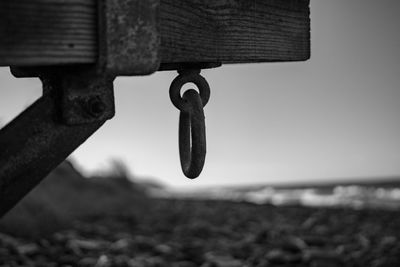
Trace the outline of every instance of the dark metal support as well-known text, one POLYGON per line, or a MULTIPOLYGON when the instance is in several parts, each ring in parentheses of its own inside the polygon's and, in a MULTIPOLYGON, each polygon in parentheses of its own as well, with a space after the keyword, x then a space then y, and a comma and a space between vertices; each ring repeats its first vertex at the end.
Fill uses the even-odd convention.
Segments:
MULTIPOLYGON (((0 130, 0 217, 8 211, 31 190, 53 169, 59 164, 89 137, 110 117, 101 118, 84 124, 66 124, 62 114, 63 94, 65 87, 76 81, 74 76, 62 75, 64 76, 52 76, 48 78, 42 78, 45 94, 38 100, 6 126, 0 130)), ((90 96, 89 101, 77 102, 87 109, 87 116, 99 117, 98 113, 108 108, 103 106, 99 108, 98 102, 94 104, 94 114, 90 107, 90 96)), ((112 92, 112 80, 101 90, 112 92)), ((88 88, 82 88, 83 92, 88 88)))

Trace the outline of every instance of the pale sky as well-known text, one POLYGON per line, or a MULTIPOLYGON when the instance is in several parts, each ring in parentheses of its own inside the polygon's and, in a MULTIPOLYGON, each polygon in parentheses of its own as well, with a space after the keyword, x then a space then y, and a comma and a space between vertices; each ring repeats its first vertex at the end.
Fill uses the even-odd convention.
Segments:
MULTIPOLYGON (((115 83, 116 116, 108 122, 71 156, 80 168, 88 174, 106 168, 111 158, 124 160, 134 175, 153 177, 168 185, 181 186, 229 185, 260 183, 268 183, 354 177, 400 176, 400 30, 400 0, 311 0, 312 40, 311 58, 308 62, 234 65, 225 65, 217 69, 202 71, 211 86, 211 99, 205 109, 207 133, 207 154, 205 167, 201 176, 195 180, 186 179, 181 171, 178 152, 178 111, 169 100, 168 88, 177 73, 173 72, 163 72, 144 77, 118 78, 115 83)), ((7 68, 0 68, 0 122, 7 122, 41 94, 41 85, 37 79, 14 79, 7 68)))

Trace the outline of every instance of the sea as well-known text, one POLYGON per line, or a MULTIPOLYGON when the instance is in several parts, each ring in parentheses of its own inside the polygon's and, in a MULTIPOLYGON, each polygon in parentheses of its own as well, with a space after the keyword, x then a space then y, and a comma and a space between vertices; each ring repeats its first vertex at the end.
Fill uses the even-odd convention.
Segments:
POLYGON ((270 204, 277 206, 292 205, 296 205, 312 207, 347 207, 355 209, 364 209, 368 208, 381 209, 400 210, 400 178, 394 178, 386 179, 382 179, 347 181, 343 183, 337 183, 333 182, 321 184, 314 184, 310 183, 306 184, 288 185, 255 185, 243 186, 221 187, 209 187, 200 189, 180 188, 169 188, 164 190, 164 192, 157 192, 158 196, 169 198, 200 199, 203 200, 225 200, 241 202, 248 202, 261 205, 270 204))

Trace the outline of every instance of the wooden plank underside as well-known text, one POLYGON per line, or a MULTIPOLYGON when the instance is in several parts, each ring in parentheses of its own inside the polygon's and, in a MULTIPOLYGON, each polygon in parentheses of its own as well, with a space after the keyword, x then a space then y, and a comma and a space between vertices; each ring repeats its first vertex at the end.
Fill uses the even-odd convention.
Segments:
MULTIPOLYGON (((310 35, 309 0, 161 0, 160 7, 161 63, 206 62, 238 63, 307 60, 310 56, 310 35)), ((96 0, 0 0, 0 66, 37 66, 70 64, 95 63, 98 58, 96 0)))
POLYGON ((309 0, 190 0, 163 0, 161 6, 162 62, 174 62, 197 61, 231 63, 263 62, 305 60, 310 57, 310 35, 309 0))

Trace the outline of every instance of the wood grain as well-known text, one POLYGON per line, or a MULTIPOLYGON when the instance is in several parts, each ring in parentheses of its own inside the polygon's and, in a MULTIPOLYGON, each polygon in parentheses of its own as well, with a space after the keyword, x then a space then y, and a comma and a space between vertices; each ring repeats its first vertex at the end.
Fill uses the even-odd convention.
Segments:
POLYGON ((18 65, 23 66, 72 64, 81 63, 90 63, 96 61, 97 56, 96 11, 95 0, 0 0, 0 65, 18 65))
POLYGON ((305 60, 310 57, 310 40, 309 1, 302 0, 192 0, 163 0, 161 4, 162 62, 188 62, 195 61, 233 63, 263 62, 280 61, 305 60))
MULTIPOLYGON (((307 60, 310 56, 310 35, 309 0, 160 0, 159 26, 161 37, 161 63, 208 62, 239 63, 307 60)), ((95 63, 98 59, 96 0, 0 0, 0 66, 36 66, 95 63)))

